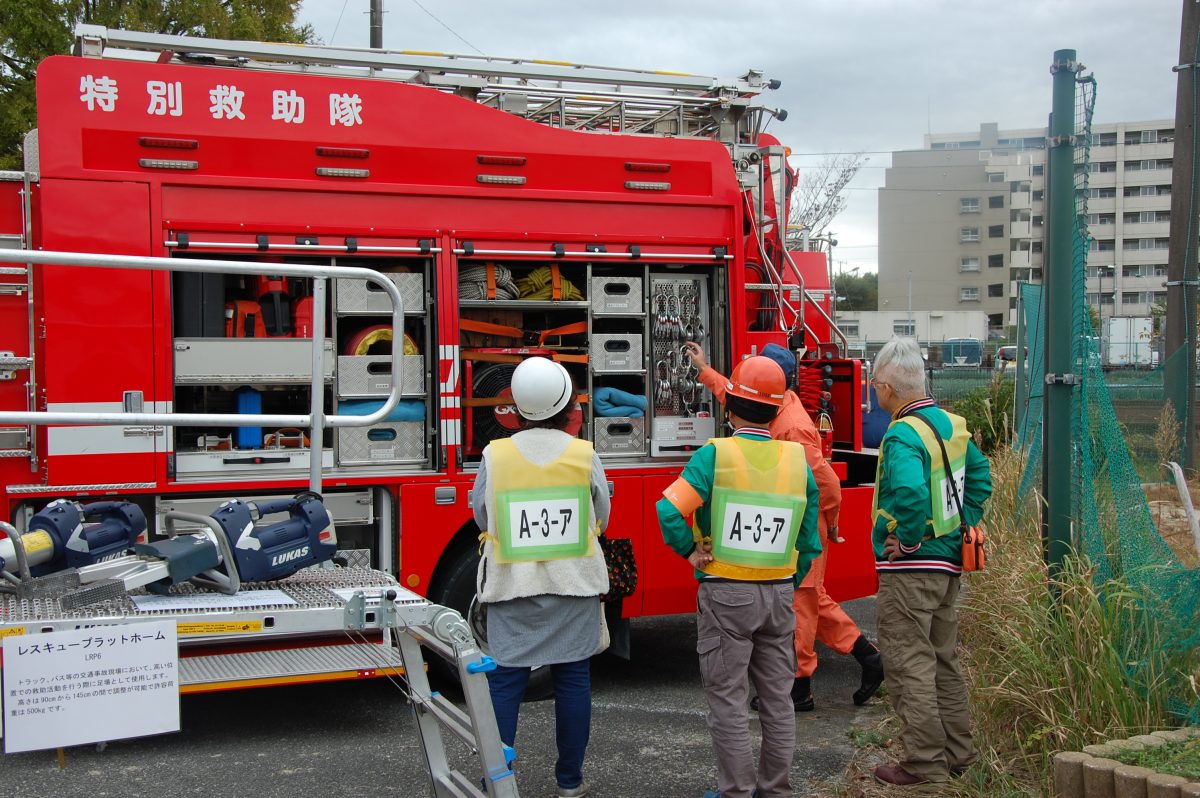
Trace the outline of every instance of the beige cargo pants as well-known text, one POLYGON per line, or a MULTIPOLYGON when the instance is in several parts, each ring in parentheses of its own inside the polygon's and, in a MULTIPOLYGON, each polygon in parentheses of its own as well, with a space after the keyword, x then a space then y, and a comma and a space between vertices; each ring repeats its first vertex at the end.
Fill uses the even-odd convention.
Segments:
POLYGON ((947 781, 951 770, 960 770, 979 759, 971 737, 966 685, 961 672, 956 651, 958 627, 956 603, 961 578, 949 574, 917 572, 880 574, 877 598, 878 634, 889 698, 902 724, 900 734, 907 756, 898 763, 910 774, 934 782, 947 781))
POLYGON ((796 721, 790 693, 795 670, 793 588, 790 580, 784 583, 702 581, 699 588, 697 626, 701 676, 709 706, 708 724, 717 759, 718 789, 722 798, 749 798, 756 788, 760 798, 791 798, 790 769, 795 747, 796 721), (759 698, 762 739, 757 776, 753 756, 749 723, 747 676, 753 681, 759 698))

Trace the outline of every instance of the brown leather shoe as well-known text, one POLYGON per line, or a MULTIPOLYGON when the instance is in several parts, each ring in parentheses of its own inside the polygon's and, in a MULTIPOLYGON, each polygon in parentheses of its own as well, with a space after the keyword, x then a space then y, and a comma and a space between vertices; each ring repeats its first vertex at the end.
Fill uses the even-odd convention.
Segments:
POLYGON ((877 782, 897 786, 911 786, 929 783, 924 779, 910 774, 899 765, 879 765, 874 771, 874 776, 877 782))

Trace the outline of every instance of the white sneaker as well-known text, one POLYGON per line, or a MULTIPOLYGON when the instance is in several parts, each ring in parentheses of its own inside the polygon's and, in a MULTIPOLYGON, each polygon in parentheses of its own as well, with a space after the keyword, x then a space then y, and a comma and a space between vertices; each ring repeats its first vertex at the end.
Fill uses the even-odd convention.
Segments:
POLYGON ((579 786, 572 788, 567 788, 560 786, 557 787, 557 798, 583 798, 588 795, 589 788, 586 782, 582 782, 579 786))

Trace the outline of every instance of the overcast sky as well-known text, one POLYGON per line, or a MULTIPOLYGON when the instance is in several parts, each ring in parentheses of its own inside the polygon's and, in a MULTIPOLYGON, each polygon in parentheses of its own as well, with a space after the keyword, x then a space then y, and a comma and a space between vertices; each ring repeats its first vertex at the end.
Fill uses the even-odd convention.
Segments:
MULTIPOLYGON (((866 151, 870 159, 851 185, 849 208, 831 224, 840 242, 834 257, 848 269, 876 270, 876 195, 893 150, 921 148, 925 132, 977 131, 980 122, 997 122, 1001 128, 1044 127, 1051 100, 1050 62, 1055 49, 1074 49, 1098 81, 1096 122, 1115 122, 1173 118, 1181 0, 1009 0, 997 3, 974 0, 619 0, 385 0, 384 43, 386 48, 538 58, 734 77, 754 67, 783 82, 779 90, 762 95, 763 104, 788 110, 789 118, 768 128, 793 149, 792 164, 803 170, 820 164, 826 153, 866 151)), ((368 0, 304 0, 300 16, 325 44, 368 46, 368 0)))

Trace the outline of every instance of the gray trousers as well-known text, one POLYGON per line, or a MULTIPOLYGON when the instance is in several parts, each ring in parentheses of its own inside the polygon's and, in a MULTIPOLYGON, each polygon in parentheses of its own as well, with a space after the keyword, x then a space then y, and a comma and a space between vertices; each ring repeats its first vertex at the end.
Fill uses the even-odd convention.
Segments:
POLYGON ((902 724, 900 735, 907 756, 898 763, 911 774, 933 782, 947 781, 950 769, 963 769, 978 759, 970 730, 967 690, 956 652, 958 625, 956 605, 960 579, 947 573, 880 573, 877 601, 878 632, 889 698, 902 724))
POLYGON ((756 788, 760 798, 791 797, 790 770, 795 748, 796 722, 790 693, 795 670, 793 591, 792 583, 766 584, 761 583, 702 581, 699 588, 697 627, 701 676, 709 706, 708 723, 717 759, 718 789, 722 798, 749 798, 756 788), (749 724, 747 675, 753 681, 760 700, 761 749, 756 777, 749 724))

